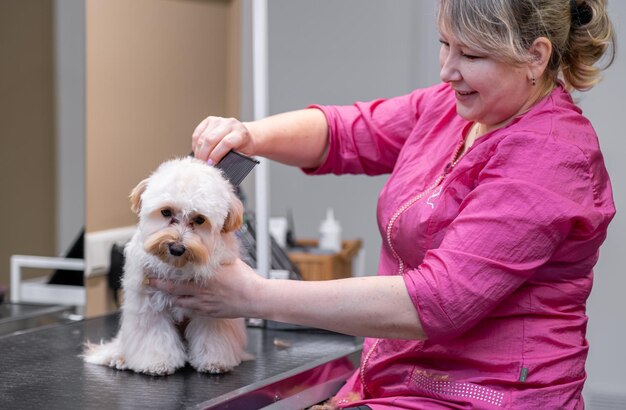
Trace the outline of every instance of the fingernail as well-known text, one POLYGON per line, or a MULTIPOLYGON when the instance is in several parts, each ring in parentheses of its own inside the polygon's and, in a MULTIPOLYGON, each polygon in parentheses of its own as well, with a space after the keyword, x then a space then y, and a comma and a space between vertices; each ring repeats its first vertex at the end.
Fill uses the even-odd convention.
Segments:
POLYGON ((213 164, 214 166, 214 161, 210 158, 207 160, 207 164, 212 166, 213 164))

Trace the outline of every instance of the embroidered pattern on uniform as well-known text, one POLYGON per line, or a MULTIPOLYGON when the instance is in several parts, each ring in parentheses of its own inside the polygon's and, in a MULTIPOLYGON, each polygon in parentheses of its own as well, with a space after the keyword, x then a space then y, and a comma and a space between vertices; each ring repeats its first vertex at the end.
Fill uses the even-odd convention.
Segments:
POLYGON ((431 206, 431 209, 434 209, 434 202, 431 200, 433 200, 440 195, 442 190, 442 186, 437 187, 428 198, 426 202, 427 204, 431 206))
POLYGON ((493 389, 470 383, 449 381, 444 379, 439 380, 426 376, 420 372, 416 372, 411 377, 414 383, 425 390, 438 394, 444 395, 457 396, 483 401, 502 408, 504 398, 504 394, 493 389))

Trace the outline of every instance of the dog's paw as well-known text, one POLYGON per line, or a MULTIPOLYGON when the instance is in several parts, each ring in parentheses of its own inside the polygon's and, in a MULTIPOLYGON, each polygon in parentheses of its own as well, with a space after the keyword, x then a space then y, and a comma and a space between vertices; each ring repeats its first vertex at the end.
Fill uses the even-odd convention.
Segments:
POLYGON ((172 375, 178 369, 184 366, 186 362, 186 356, 184 351, 175 349, 169 351, 163 350, 145 349, 140 352, 136 352, 132 355, 127 355, 127 367, 136 372, 156 376, 172 375))
POLYGON ((184 352, 174 351, 165 354, 161 351, 149 351, 145 349, 134 352, 124 352, 119 343, 115 340, 108 343, 95 344, 87 342, 84 346, 84 350, 81 356, 85 362, 95 364, 106 366, 120 370, 131 370, 138 373, 142 373, 155 376, 160 376, 173 374, 178 368, 183 367, 186 361, 184 352))
POLYGON ((222 363, 214 362, 216 363, 198 364, 191 363, 192 365, 197 371, 206 373, 215 374, 220 374, 229 372, 234 369, 235 365, 229 365, 222 363))
POLYGON ((218 374, 230 372, 244 361, 254 360, 254 356, 244 351, 240 351, 236 352, 230 352, 230 354, 222 355, 219 358, 203 356, 199 357, 189 356, 189 362, 197 371, 212 374, 218 374))
POLYGON ((213 352, 213 354, 207 354, 207 352, 203 352, 195 355, 193 351, 189 352, 188 362, 199 372, 214 374, 226 373, 231 371, 245 360, 251 360, 252 356, 244 351, 238 351, 237 349, 227 350, 225 349, 218 352, 213 352))
POLYGON ((230 355, 221 355, 217 356, 213 355, 195 356, 190 356, 188 359, 190 365, 200 372, 215 374, 227 373, 231 371, 242 362, 242 355, 228 354, 230 355))
POLYGON ((162 363, 153 363, 148 366, 144 368, 135 368, 133 369, 135 372, 142 373, 153 376, 164 376, 173 374, 180 366, 173 365, 168 363, 160 362, 162 363))

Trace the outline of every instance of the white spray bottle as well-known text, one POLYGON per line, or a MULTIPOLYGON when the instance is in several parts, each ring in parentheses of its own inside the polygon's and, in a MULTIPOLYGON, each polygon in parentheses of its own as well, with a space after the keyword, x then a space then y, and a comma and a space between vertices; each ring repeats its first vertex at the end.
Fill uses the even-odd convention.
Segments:
POLYGON ((334 217, 334 213, 332 208, 327 208, 326 219, 320 224, 320 232, 319 249, 337 252, 341 251, 341 228, 339 223, 334 217))

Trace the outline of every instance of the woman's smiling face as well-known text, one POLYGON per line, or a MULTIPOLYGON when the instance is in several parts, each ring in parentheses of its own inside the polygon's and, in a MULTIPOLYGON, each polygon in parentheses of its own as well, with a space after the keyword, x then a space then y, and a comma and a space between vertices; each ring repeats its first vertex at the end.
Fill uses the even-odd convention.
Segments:
POLYGON ((500 61, 491 56, 471 49, 462 44, 450 35, 441 32, 440 64, 441 68, 440 74, 441 80, 449 84, 455 90, 457 113, 466 120, 482 123, 484 132, 505 125, 518 114, 524 112, 532 105, 533 89, 531 82, 532 75, 528 65, 514 65, 500 61))

